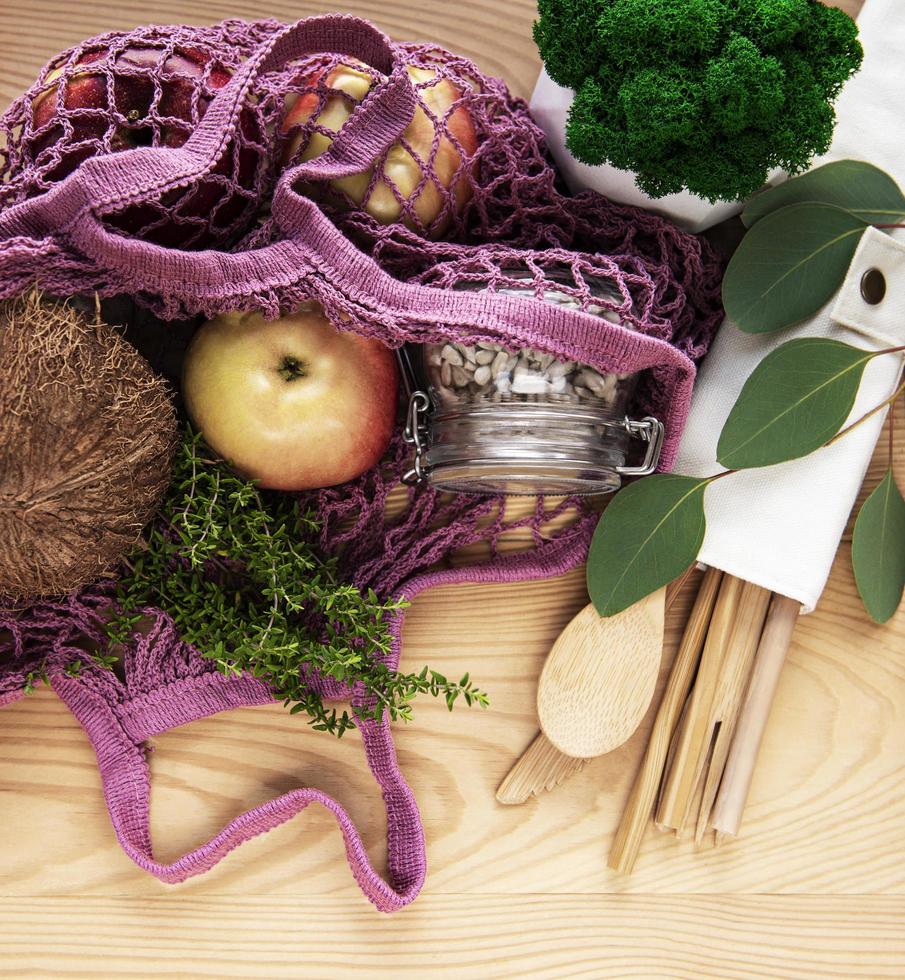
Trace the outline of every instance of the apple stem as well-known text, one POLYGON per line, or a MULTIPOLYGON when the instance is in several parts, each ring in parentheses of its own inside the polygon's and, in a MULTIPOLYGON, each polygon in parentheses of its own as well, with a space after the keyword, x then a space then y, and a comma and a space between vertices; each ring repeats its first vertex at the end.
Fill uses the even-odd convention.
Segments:
POLYGON ((304 362, 293 356, 287 355, 282 360, 278 372, 286 382, 291 382, 306 375, 305 366, 304 362))

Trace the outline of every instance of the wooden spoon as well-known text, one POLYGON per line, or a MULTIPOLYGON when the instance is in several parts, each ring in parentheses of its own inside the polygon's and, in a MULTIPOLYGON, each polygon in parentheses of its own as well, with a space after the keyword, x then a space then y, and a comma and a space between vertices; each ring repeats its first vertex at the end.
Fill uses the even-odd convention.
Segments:
POLYGON ((607 753, 625 742, 638 727, 651 701, 659 671, 663 645, 665 602, 665 587, 614 616, 603 619, 591 603, 577 614, 557 639, 546 661, 538 684, 537 705, 541 729, 552 744, 563 754, 576 758, 590 758, 607 753))
POLYGON ((659 671, 663 645, 666 589, 660 589, 613 617, 602 618, 590 603, 573 618, 556 640, 547 659, 538 685, 537 706, 542 731, 509 773, 497 792, 497 801, 508 804, 522 803, 531 795, 552 788, 581 766, 585 759, 607 753, 625 742, 638 727, 652 699, 659 671))

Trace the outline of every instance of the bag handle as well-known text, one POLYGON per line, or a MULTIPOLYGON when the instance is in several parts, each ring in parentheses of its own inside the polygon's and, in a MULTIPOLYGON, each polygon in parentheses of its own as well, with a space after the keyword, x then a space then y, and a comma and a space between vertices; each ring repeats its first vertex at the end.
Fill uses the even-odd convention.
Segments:
MULTIPOLYGON (((126 684, 100 668, 90 666, 75 676, 58 669, 51 674, 50 685, 84 728, 96 753, 107 806, 120 846, 137 865, 166 883, 178 883, 209 870, 239 845, 292 819, 312 803, 319 803, 332 812, 343 835, 349 865, 361 890, 381 911, 392 912, 410 903, 419 893, 426 875, 425 838, 416 800, 399 769, 389 721, 358 720, 369 768, 381 789, 387 816, 387 860, 391 882, 384 881, 371 864, 362 840, 347 811, 329 795, 309 787, 296 789, 241 814, 204 844, 166 865, 154 858, 150 829, 150 771, 143 744, 148 738, 197 719, 234 707, 273 703, 272 691, 261 681, 249 675, 231 678, 215 673, 186 677, 131 700, 126 684), (104 681, 94 686, 94 673, 99 671, 104 681)), ((563 574, 585 559, 596 517, 588 513, 574 526, 536 550, 502 556, 476 566, 426 571, 407 581, 399 596, 408 602, 425 589, 442 584, 507 580, 521 581, 563 574)), ((162 617, 149 632, 136 641, 140 647, 129 663, 155 663, 165 656, 171 628, 162 617)), ((400 612, 390 624, 393 644, 389 662, 397 664, 401 654, 404 613, 400 612)))
POLYGON ((399 770, 388 722, 359 722, 368 765, 380 786, 387 814, 387 860, 391 881, 384 880, 372 866, 363 841, 346 809, 327 794, 310 787, 298 788, 242 813, 205 843, 166 865, 154 857, 150 829, 150 770, 142 743, 149 736, 210 713, 238 706, 272 703, 272 696, 265 684, 249 676, 226 679, 219 675, 190 679, 182 683, 195 683, 190 698, 182 702, 179 693, 162 689, 170 703, 156 708, 157 727, 139 724, 144 730, 136 733, 128 718, 119 718, 102 695, 80 678, 60 672, 51 677, 51 685, 85 729, 97 755, 105 799, 118 842, 133 862, 165 883, 176 884, 208 871, 236 847, 292 819, 313 803, 319 803, 333 814, 343 835, 348 863, 361 890, 381 911, 392 912, 412 902, 419 892, 426 876, 425 838, 415 798, 399 770))

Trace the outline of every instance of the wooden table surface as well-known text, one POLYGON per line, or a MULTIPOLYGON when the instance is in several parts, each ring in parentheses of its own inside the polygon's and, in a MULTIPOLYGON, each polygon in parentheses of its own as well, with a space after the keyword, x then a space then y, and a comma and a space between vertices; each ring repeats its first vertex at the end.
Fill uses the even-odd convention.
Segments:
MULTIPOLYGON (((142 873, 118 850, 106 813, 92 750, 74 719, 47 690, 0 711, 0 974, 6 976, 367 977, 900 977, 905 975, 905 799, 901 778, 905 733, 905 611, 883 627, 871 625, 856 599, 845 540, 819 611, 801 621, 777 697, 740 840, 714 851, 649 833, 635 876, 621 880, 605 868, 606 855, 650 722, 622 749, 594 761, 559 790, 514 809, 494 801, 496 786, 535 731, 534 692, 540 665, 556 634, 586 600, 580 571, 552 581, 514 586, 453 586, 419 597, 405 627, 405 664, 426 662, 457 677, 467 669, 492 693, 493 707, 482 714, 421 704, 414 724, 398 730, 399 758, 422 808, 429 848, 429 878, 416 904, 389 919, 375 912, 353 885, 333 818, 318 807, 238 851, 205 877, 171 888, 142 873)), ((385 819, 354 735, 337 744, 272 706, 224 713, 154 739, 152 828, 159 857, 171 861, 245 809, 298 785, 319 785, 349 807, 375 860, 382 861, 385 819)), ((36 0, 18 5, 6 0, 0 7, 0 104, 24 90, 47 57, 84 36, 149 21, 208 23, 225 16, 272 15, 286 21, 332 8, 330 2, 248 4, 239 0, 93 0, 36 0)), ((530 35, 533 0, 356 0, 345 9, 369 17, 396 38, 434 40, 467 54, 527 96, 539 67, 530 35)), ((684 608, 672 613, 665 662, 669 665, 684 608)), ((897 464, 905 477, 905 440, 899 440, 897 464)))

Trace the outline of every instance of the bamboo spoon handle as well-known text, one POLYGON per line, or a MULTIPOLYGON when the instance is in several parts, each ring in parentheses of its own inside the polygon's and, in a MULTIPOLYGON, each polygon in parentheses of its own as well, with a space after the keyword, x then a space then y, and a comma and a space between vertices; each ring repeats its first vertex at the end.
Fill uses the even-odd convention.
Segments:
POLYGON ((537 796, 542 792, 552 790, 573 773, 579 771, 585 764, 586 760, 568 756, 558 750, 547 738, 543 732, 539 732, 531 744, 508 774, 497 790, 496 798, 499 803, 507 805, 517 805, 526 802, 531 795, 537 796))
POLYGON ((726 762, 722 781, 710 822, 719 835, 737 836, 760 747, 781 672, 800 610, 798 601, 774 593, 760 640, 747 693, 739 715, 735 734, 726 762))
POLYGON ((637 858, 643 836, 654 806, 673 732, 687 697, 708 630, 723 572, 708 567, 703 579, 660 705, 654 723, 644 758, 633 785, 608 858, 609 868, 624 874, 631 873, 637 858))

